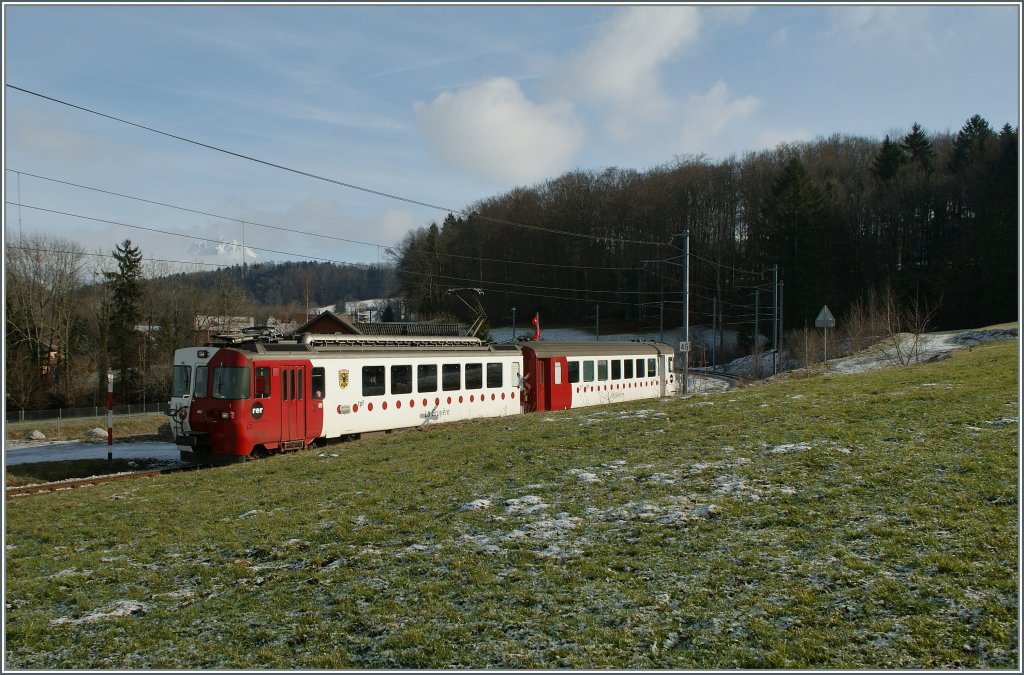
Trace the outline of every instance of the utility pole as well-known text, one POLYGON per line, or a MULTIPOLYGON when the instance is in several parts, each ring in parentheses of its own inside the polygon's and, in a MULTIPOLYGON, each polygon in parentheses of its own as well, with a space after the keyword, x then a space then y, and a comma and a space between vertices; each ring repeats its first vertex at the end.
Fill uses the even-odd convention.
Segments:
POLYGON ((778 370, 777 365, 778 335, 778 265, 771 266, 772 278, 773 302, 772 315, 773 329, 772 338, 773 360, 773 374, 777 374, 778 370))
POLYGON ((599 305, 595 305, 595 341, 599 341, 599 305))
POLYGON ((755 315, 753 335, 753 353, 758 355, 759 339, 759 304, 760 288, 755 288, 755 315))
POLYGON ((516 307, 511 307, 512 319, 512 341, 515 342, 516 338, 516 307))
POLYGON ((714 369, 716 362, 716 344, 717 340, 716 336, 717 306, 717 296, 713 300, 712 325, 712 369, 714 369))
POLYGON ((690 347, 689 314, 689 230, 684 230, 680 235, 684 240, 683 271, 683 290, 684 294, 683 303, 684 336, 683 347, 681 355, 683 362, 683 385, 682 390, 684 395, 688 393, 688 362, 690 347))
POLYGON ((659 302, 660 307, 659 330, 659 341, 663 343, 664 341, 664 301, 659 302))
POLYGON ((783 349, 783 320, 784 316, 783 309, 783 299, 784 281, 780 280, 779 283, 779 344, 780 354, 783 349))

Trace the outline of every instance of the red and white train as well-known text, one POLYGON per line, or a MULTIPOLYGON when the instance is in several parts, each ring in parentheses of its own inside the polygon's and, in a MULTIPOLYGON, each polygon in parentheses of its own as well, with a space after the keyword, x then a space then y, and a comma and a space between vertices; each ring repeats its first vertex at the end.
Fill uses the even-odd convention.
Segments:
POLYGON ((668 344, 649 342, 530 342, 514 344, 484 344, 477 338, 443 337, 386 337, 307 334, 292 342, 247 341, 234 345, 178 349, 175 354, 174 381, 170 410, 174 435, 183 460, 201 463, 240 461, 252 456, 303 448, 316 443, 444 422, 563 409, 666 396, 674 391, 673 350, 668 344))

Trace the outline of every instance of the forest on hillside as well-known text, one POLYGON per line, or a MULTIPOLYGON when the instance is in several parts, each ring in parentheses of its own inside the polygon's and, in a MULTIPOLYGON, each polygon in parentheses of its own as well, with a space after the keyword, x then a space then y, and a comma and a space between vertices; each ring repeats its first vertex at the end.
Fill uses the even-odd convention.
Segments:
POLYGON ((391 296, 396 287, 393 265, 388 264, 350 265, 310 261, 297 262, 267 262, 220 268, 216 270, 173 274, 152 279, 153 286, 181 284, 197 284, 209 288, 218 288, 226 285, 237 286, 253 308, 250 312, 261 316, 261 321, 273 313, 291 314, 320 306, 358 300, 391 296))
POLYGON ((757 311, 765 317, 775 268, 782 285, 780 302, 786 328, 810 325, 821 307, 827 304, 839 320, 873 292, 926 308, 936 328, 968 327, 1017 318, 1017 251, 1019 215, 1018 131, 1007 124, 996 132, 983 117, 974 116, 956 133, 929 134, 916 123, 907 133, 881 140, 839 135, 712 162, 704 157, 686 157, 647 171, 613 168, 597 171, 573 171, 541 184, 479 201, 461 214, 409 233, 395 252, 401 291, 415 312, 427 316, 446 310, 445 290, 468 285, 484 289, 483 305, 495 324, 516 306, 523 317, 539 311, 549 324, 593 324, 594 317, 617 324, 656 326, 664 302, 666 326, 681 324, 684 232, 689 234, 690 324, 715 325, 750 331, 757 311))

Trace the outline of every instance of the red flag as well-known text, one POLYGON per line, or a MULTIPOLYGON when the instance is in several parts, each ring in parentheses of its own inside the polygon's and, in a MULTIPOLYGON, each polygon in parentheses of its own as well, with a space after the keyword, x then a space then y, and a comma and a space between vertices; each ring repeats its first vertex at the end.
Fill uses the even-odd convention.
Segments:
POLYGON ((532 324, 535 326, 535 331, 532 339, 535 341, 539 341, 541 338, 541 331, 539 321, 539 311, 532 320, 532 324))

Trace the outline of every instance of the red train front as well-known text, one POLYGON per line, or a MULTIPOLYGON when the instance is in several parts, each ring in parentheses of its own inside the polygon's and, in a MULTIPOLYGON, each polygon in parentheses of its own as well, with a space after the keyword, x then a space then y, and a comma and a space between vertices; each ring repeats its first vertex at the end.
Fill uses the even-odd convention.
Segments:
POLYGON ((320 436, 323 424, 323 402, 308 384, 311 371, 311 361, 290 355, 261 355, 250 358, 245 352, 233 349, 222 349, 209 361, 206 390, 197 389, 188 416, 190 430, 183 442, 191 447, 196 461, 239 461, 253 454, 301 448, 320 436))

